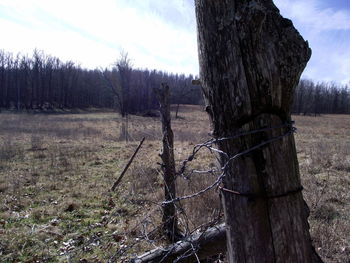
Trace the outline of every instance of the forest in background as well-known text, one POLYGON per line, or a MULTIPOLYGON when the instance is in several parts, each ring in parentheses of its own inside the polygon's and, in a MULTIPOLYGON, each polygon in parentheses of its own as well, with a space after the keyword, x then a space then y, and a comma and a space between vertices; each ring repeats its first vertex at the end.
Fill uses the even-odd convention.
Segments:
POLYGON ((152 90, 165 82, 171 87, 171 101, 175 104, 201 104, 202 98, 199 87, 192 86, 191 82, 194 77, 153 70, 132 68, 130 61, 126 54, 122 54, 111 69, 85 69, 71 61, 63 62, 59 59, 45 54, 41 51, 35 50, 32 57, 19 54, 15 55, 0 50, 0 108, 9 109, 44 110, 86 108, 94 107, 99 108, 115 108, 124 113, 140 113, 159 107, 152 90))
MULTIPOLYGON (((90 108, 105 108, 118 109, 121 115, 141 113, 158 108, 158 103, 152 90, 165 82, 171 87, 171 104, 190 104, 199 105, 203 103, 200 87, 192 85, 193 75, 174 74, 156 70, 142 69, 134 69, 131 62, 126 53, 122 53, 120 57, 110 69, 86 69, 71 61, 63 62, 58 58, 48 55, 41 51, 35 50, 31 57, 20 54, 15 55, 11 53, 0 50, 0 108, 18 110, 44 110, 90 108)), ((350 92, 349 85, 340 85, 324 82, 316 83, 311 80, 300 80, 295 93, 293 109, 293 113, 305 115, 334 114, 350 114, 350 92)))

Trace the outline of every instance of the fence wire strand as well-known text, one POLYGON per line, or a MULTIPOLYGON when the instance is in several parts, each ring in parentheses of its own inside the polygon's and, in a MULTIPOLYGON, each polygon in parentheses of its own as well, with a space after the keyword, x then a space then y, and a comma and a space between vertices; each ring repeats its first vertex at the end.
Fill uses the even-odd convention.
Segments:
MULTIPOLYGON (((201 239, 206 230, 218 223, 222 222, 222 212, 221 207, 216 216, 208 223, 197 227, 191 230, 190 225, 194 225, 190 218, 186 212, 182 201, 196 198, 214 189, 229 193, 230 191, 242 196, 245 194, 226 189, 220 186, 230 167, 235 160, 267 145, 282 139, 296 132, 296 128, 293 126, 294 122, 291 122, 280 125, 271 127, 266 127, 255 130, 242 132, 234 135, 210 139, 201 144, 195 145, 190 154, 181 164, 176 175, 184 179, 189 181, 194 174, 202 175, 210 175, 210 178, 215 178, 214 181, 202 189, 191 194, 175 197, 171 200, 161 202, 149 201, 155 207, 145 215, 142 219, 138 219, 134 228, 125 233, 117 233, 124 236, 134 236, 132 233, 138 230, 140 234, 126 245, 121 245, 108 259, 107 263, 122 262, 130 262, 128 257, 137 256, 130 254, 133 248, 141 242, 145 242, 151 248, 159 248, 164 241, 155 239, 156 233, 161 232, 162 225, 156 224, 154 219, 157 215, 161 215, 163 206, 170 203, 174 203, 181 218, 180 222, 185 231, 183 240, 190 243, 190 248, 180 256, 176 258, 173 262, 180 262, 189 257, 194 257, 198 263, 201 260, 197 254, 199 248, 197 243, 193 242, 191 236, 201 230, 199 240, 201 239), (289 128, 282 135, 276 136, 265 140, 249 148, 231 156, 227 153, 217 148, 217 145, 226 141, 238 139, 245 136, 274 130, 282 128, 289 128), (223 163, 220 168, 198 169, 193 169, 188 172, 189 164, 195 160, 200 151, 207 150, 223 163)), ((84 253, 84 247, 88 246, 92 243, 97 243, 102 244, 113 238, 114 233, 101 237, 95 236, 74 250, 63 253, 57 255, 57 257, 68 256, 79 253, 84 253)), ((158 263, 165 262, 172 252, 171 248, 158 263)), ((113 214, 112 212, 106 222, 113 220, 113 214)), ((289 192, 293 193, 301 189, 295 189, 289 192)), ((275 195, 278 197, 283 195, 275 195)), ((145 174, 146 172, 142 169, 145 174)))

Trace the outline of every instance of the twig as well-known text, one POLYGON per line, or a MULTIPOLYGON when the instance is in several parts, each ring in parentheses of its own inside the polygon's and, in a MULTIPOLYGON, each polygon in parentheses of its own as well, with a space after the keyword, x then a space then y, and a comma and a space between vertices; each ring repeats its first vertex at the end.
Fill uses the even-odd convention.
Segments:
POLYGON ((145 136, 141 141, 133 154, 127 164, 117 180, 113 185, 111 189, 111 191, 114 191, 118 185, 121 181, 126 172, 133 160, 136 155, 141 147, 145 139, 145 136))

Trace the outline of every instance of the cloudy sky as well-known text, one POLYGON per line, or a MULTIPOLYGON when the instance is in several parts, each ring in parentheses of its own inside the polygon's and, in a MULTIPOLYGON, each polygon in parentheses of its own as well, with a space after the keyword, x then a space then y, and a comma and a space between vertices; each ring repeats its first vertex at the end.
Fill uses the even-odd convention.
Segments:
MULTIPOLYGON (((134 67, 156 69, 172 72, 198 74, 195 16, 193 0, 56 0, 0 0, 0 29, 1 34, 0 49, 15 53, 31 54, 32 50, 36 48, 58 57, 65 61, 72 60, 87 68, 108 67, 116 60, 121 50, 127 51, 132 59, 134 67)), ((313 50, 313 56, 303 76, 318 81, 333 81, 345 83, 350 82, 350 0, 275 0, 275 4, 279 7, 284 16, 292 19, 296 27, 309 42, 313 50)))

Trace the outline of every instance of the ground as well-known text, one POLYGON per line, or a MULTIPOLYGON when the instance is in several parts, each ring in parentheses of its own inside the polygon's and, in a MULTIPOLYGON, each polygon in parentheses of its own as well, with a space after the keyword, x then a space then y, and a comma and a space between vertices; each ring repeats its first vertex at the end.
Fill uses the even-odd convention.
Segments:
MULTIPOLYGON (((160 232, 161 210, 159 203, 162 199, 163 189, 158 155, 161 148, 160 122, 157 118, 130 116, 128 126, 130 139, 127 143, 121 134, 122 119, 117 113, 96 111, 71 114, 36 114, 1 112, 0 117, 0 250, 1 262, 125 262, 134 255, 163 244, 160 232), (110 191, 111 187, 137 146, 142 137, 146 137, 145 143, 115 192, 110 191)), ((311 211, 309 220, 312 238, 316 249, 326 263, 349 262, 350 258, 350 165, 350 115, 324 115, 315 117, 307 116, 293 116, 299 131, 295 134, 302 181, 305 189, 303 193, 311 211)), ((209 138, 210 126, 206 113, 198 106, 180 106, 180 118, 173 120, 176 162, 179 168, 182 160, 186 159, 195 145, 209 138)), ((180 226, 184 231, 192 231, 206 223, 220 218, 222 214, 217 191, 214 189, 201 197, 181 203, 180 226)), ((211 175, 202 176, 186 174, 191 178, 178 178, 179 196, 195 192, 205 187, 215 180, 211 175)), ((191 169, 209 170, 216 166, 215 157, 205 151, 196 158, 191 169)))

